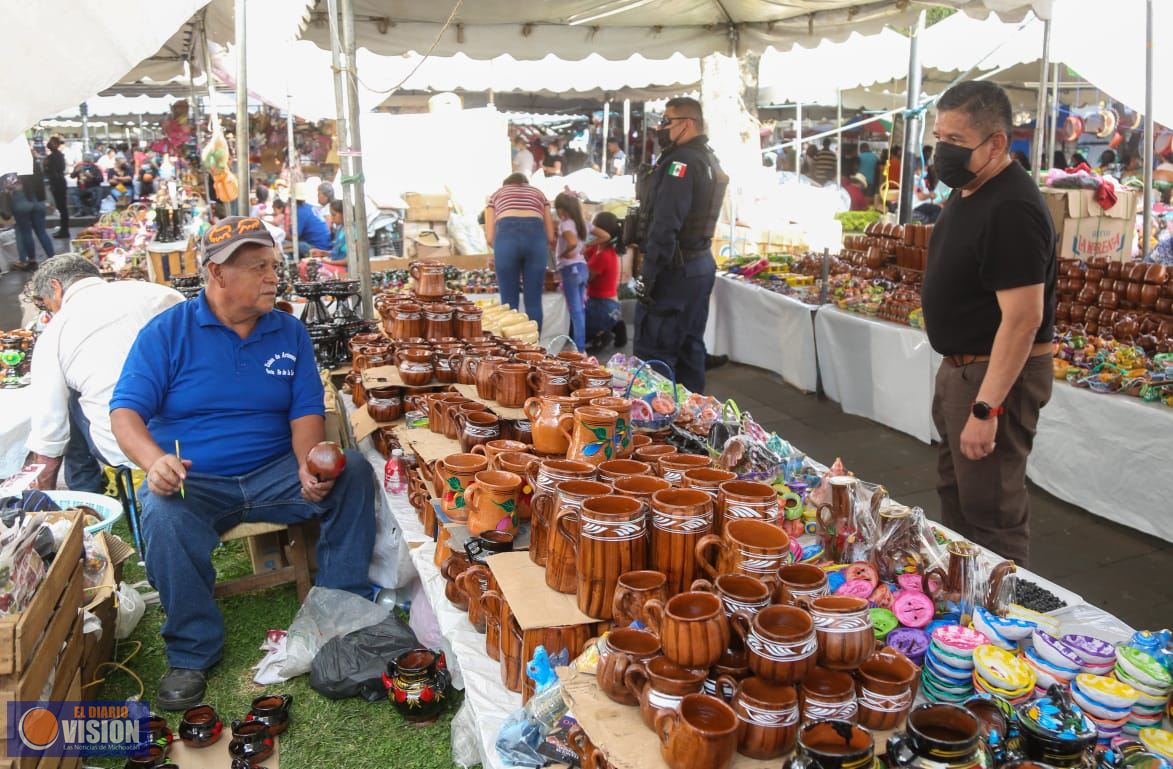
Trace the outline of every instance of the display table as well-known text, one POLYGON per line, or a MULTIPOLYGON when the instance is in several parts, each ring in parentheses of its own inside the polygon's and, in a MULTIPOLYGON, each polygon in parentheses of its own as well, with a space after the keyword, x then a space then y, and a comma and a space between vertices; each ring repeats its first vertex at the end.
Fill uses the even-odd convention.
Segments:
POLYGON ((1169 475, 1173 462, 1173 441, 1169 440, 1173 410, 1158 404, 1149 404, 1128 396, 1098 394, 1056 381, 1050 403, 1041 411, 1036 439, 1028 463, 1028 477, 1044 490, 1100 516, 1173 542, 1173 518, 1168 513, 1171 506, 1169 475))
POLYGON ((935 436, 931 413, 935 371, 941 359, 931 349, 926 335, 921 330, 860 315, 831 306, 823 306, 816 315, 814 324, 818 353, 818 365, 824 391, 828 398, 839 403, 845 413, 862 416, 914 436, 928 444, 935 436))
POLYGON ((27 445, 31 429, 32 389, 31 386, 13 389, 0 389, 0 479, 7 478, 17 473, 23 466, 28 450, 27 445))
POLYGON ((784 381, 806 392, 816 391, 818 383, 818 373, 813 315, 819 308, 732 276, 718 275, 712 292, 705 341, 707 351, 713 355, 728 355, 731 360, 771 371, 782 377, 784 381))
MULTIPOLYGON (((545 292, 542 296, 542 302, 543 320, 540 339, 540 345, 547 347, 559 336, 569 335, 570 325, 570 317, 563 294, 559 292, 545 292)), ((513 308, 524 310, 524 297, 520 300, 521 308, 513 308)), ((501 301, 499 294, 496 300, 501 301)))

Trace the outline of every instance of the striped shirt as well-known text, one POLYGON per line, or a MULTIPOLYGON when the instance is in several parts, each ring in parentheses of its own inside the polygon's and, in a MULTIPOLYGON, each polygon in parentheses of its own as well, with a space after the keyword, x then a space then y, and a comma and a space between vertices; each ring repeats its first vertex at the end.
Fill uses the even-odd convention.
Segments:
POLYGON ((488 205, 498 214, 511 210, 519 210, 532 211, 539 215, 545 213, 550 207, 547 199, 539 188, 529 185, 523 185, 507 184, 498 189, 490 198, 488 205))

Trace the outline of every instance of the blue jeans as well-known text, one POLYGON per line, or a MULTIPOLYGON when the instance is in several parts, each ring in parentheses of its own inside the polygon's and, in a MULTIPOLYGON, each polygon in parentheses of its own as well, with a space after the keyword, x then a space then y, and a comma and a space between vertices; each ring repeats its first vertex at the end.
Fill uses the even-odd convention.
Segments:
POLYGON ((710 296, 715 282, 715 260, 707 253, 683 264, 659 269, 650 296, 652 303, 650 307, 641 302, 636 306, 633 354, 644 360, 657 359, 667 363, 675 372, 676 381, 695 393, 703 393, 705 382, 705 355, 704 334, 707 322, 710 296))
POLYGON ((360 452, 346 451, 346 467, 329 495, 318 505, 301 498, 297 459, 291 453, 240 477, 221 477, 189 471, 185 483, 185 495, 159 496, 150 492, 145 481, 138 493, 142 511, 141 527, 146 541, 146 568, 152 584, 158 589, 166 618, 162 631, 170 666, 206 670, 220 659, 224 636, 223 620, 213 596, 216 574, 210 557, 222 533, 243 522, 294 523, 321 517, 323 530, 317 548, 318 575, 315 584, 370 597, 368 573, 375 533, 373 469, 360 452))
POLYGON ((12 197, 12 204, 20 263, 25 264, 36 261, 36 240, 40 241, 47 258, 52 257, 55 252, 53 242, 46 228, 46 217, 47 209, 45 203, 29 197, 22 191, 16 191, 12 197))
POLYGON ((586 335, 588 339, 593 339, 603 332, 611 331, 617 323, 622 320, 622 314, 619 302, 615 299, 589 298, 586 304, 586 335))
POLYGON ((543 321, 542 298, 549 248, 543 220, 536 217, 507 217, 496 221, 496 231, 493 245, 495 267, 501 301, 514 309, 520 309, 519 297, 524 279, 524 311, 529 318, 537 322, 540 330, 543 321))
POLYGON ((68 407, 70 422, 70 436, 63 458, 65 481, 70 490, 103 494, 107 485, 103 465, 108 464, 95 447, 90 434, 90 423, 80 405, 79 393, 70 389, 68 407))
POLYGON ((563 293, 565 298, 570 318, 570 335, 579 351, 585 348, 586 333, 585 326, 585 309, 586 291, 589 272, 586 263, 576 263, 563 267, 559 271, 561 276, 563 293))

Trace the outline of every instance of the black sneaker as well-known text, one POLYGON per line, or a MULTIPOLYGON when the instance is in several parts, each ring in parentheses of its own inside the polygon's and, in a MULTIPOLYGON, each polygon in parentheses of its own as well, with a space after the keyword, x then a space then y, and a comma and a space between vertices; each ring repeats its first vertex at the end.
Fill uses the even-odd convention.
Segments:
POLYGON ((726 355, 705 355, 705 370, 711 370, 723 366, 729 362, 729 357, 726 355))
POLYGON ((203 701, 206 689, 207 674, 205 670, 177 668, 171 667, 159 682, 155 704, 158 708, 168 711, 182 711, 197 705, 203 701))
POLYGON ((623 320, 619 320, 612 329, 614 344, 617 348, 622 348, 626 346, 628 341, 626 324, 623 320))

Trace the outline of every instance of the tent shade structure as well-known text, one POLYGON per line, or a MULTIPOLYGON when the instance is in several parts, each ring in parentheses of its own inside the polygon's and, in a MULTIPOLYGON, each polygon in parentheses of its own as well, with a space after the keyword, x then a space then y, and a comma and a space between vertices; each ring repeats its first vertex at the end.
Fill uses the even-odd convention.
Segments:
MULTIPOLYGON (((813 45, 824 39, 844 40, 853 32, 876 33, 887 24, 906 25, 919 13, 919 4, 886 0, 788 0, 779 3, 748 0, 546 0, 523 8, 513 0, 476 0, 431 2, 370 0, 354 0, 357 46, 383 55, 426 50, 435 41, 434 55, 447 56, 462 53, 480 60, 508 53, 517 59, 539 59, 551 53, 567 59, 579 59, 596 52, 607 58, 628 58, 634 51, 650 58, 666 58, 675 53, 697 58, 713 53, 761 51, 768 46, 813 45)), ((1020 20, 1029 9, 1046 17, 1052 0, 943 0, 939 4, 953 6, 980 17, 996 11, 1005 20, 1020 20)), ((302 36, 327 49, 330 45, 324 18, 325 2, 319 1, 302 36)))

